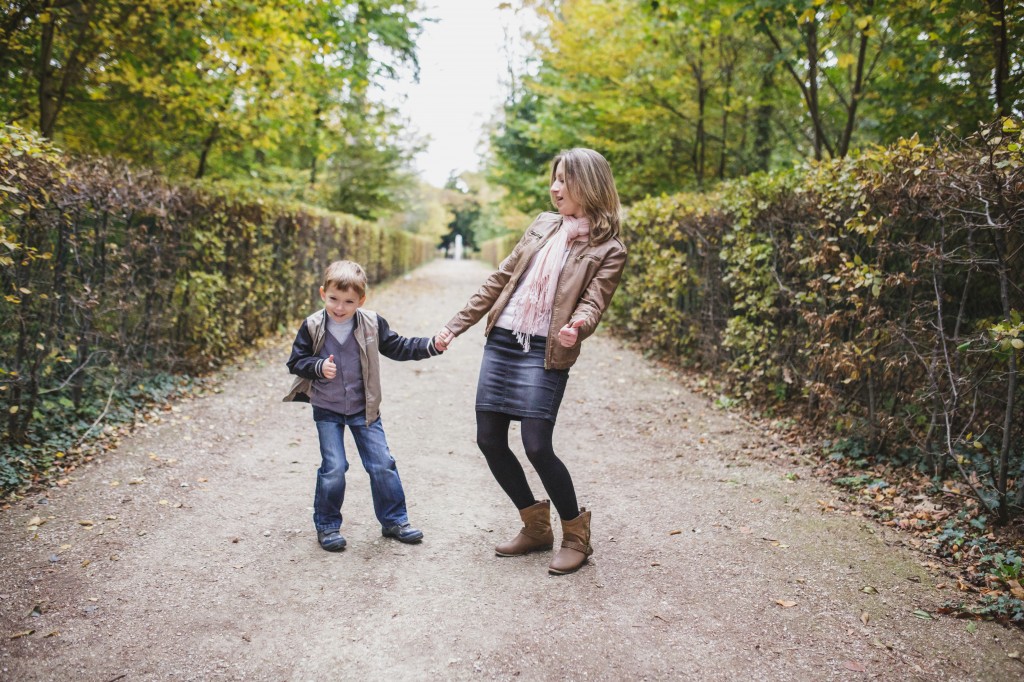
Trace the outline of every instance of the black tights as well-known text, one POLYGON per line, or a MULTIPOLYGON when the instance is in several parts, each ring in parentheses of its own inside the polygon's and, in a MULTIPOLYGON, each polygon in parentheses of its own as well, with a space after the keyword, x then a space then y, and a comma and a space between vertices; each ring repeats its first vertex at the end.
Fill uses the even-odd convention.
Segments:
MULTIPOLYGON (((552 438, 554 423, 545 419, 523 418, 521 422, 521 432, 526 455, 539 476, 548 495, 562 520, 571 520, 579 515, 576 496, 570 473, 553 451, 552 438)), ((508 445, 508 430, 512 419, 509 415, 487 411, 477 411, 477 442, 494 477, 519 510, 524 509, 536 503, 521 464, 508 445)))

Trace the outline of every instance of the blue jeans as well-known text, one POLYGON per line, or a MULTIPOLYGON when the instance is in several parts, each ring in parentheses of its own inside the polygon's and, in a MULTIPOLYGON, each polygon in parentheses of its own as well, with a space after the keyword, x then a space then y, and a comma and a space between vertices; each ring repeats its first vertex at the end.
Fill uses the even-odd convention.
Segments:
POLYGON ((317 474, 313 519, 317 531, 328 531, 340 529, 342 522, 341 510, 345 493, 345 475, 349 467, 344 445, 344 430, 347 425, 352 433, 363 465, 369 476, 372 498, 376 516, 383 528, 408 523, 405 495, 397 470, 396 463, 389 450, 380 417, 367 426, 364 413, 346 416, 313 405, 313 416, 318 432, 322 462, 317 474))

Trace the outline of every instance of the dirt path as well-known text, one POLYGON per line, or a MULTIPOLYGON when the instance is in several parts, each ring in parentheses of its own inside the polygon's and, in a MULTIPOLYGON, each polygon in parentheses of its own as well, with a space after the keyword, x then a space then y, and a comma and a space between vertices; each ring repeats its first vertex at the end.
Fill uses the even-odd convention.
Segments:
MULTIPOLYGON (((416 363, 385 363, 382 414, 408 495, 411 518, 427 535, 419 547, 382 539, 372 513, 367 480, 351 447, 345 528, 350 547, 338 556, 318 549, 310 520, 313 483, 320 456, 308 406, 279 403, 289 381, 283 366, 288 343, 277 344, 226 377, 220 393, 182 403, 58 489, 25 500, 0 515, 0 680, 428 680, 473 679, 570 680, 827 680, 831 679, 1012 680, 1024 679, 1024 640, 1020 633, 982 622, 972 634, 963 620, 915 618, 914 610, 933 611, 951 592, 934 588, 946 580, 923 569, 924 557, 887 546, 879 528, 858 518, 821 513, 818 501, 833 497, 826 487, 749 457, 751 450, 778 447, 738 418, 719 410, 606 335, 590 340, 569 384, 554 444, 574 475, 581 502, 593 511, 595 557, 577 575, 548 577, 548 554, 498 559, 491 547, 520 526, 514 509, 491 478, 474 444, 473 399, 483 333, 474 327, 442 358, 416 363)), ((391 285, 370 292, 369 303, 405 335, 429 335, 456 310, 487 274, 484 265, 438 261, 391 285)))

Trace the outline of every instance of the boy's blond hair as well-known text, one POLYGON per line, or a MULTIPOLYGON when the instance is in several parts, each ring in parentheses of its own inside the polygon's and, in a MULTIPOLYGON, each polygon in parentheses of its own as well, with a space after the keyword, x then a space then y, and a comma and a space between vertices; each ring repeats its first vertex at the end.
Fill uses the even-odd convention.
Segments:
POLYGON ((322 287, 325 291, 333 287, 341 291, 352 290, 361 298, 365 296, 367 281, 367 277, 363 268, 356 262, 345 260, 332 262, 324 271, 322 287))

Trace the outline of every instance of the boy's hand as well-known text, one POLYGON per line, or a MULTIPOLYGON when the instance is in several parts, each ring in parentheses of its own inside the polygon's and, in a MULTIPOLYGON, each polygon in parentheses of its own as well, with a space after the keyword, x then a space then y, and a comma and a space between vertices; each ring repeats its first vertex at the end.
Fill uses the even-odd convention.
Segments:
POLYGON ((440 351, 445 351, 454 339, 455 335, 446 327, 443 327, 434 338, 433 341, 435 348, 440 351))
POLYGON ((321 370, 324 378, 329 379, 335 378, 337 374, 337 367, 334 361, 333 353, 322 365, 321 370))
POLYGON ((578 336, 578 328, 583 325, 584 320, 580 319, 563 326, 558 333, 558 338, 559 342, 563 347, 570 348, 576 344, 578 336))

